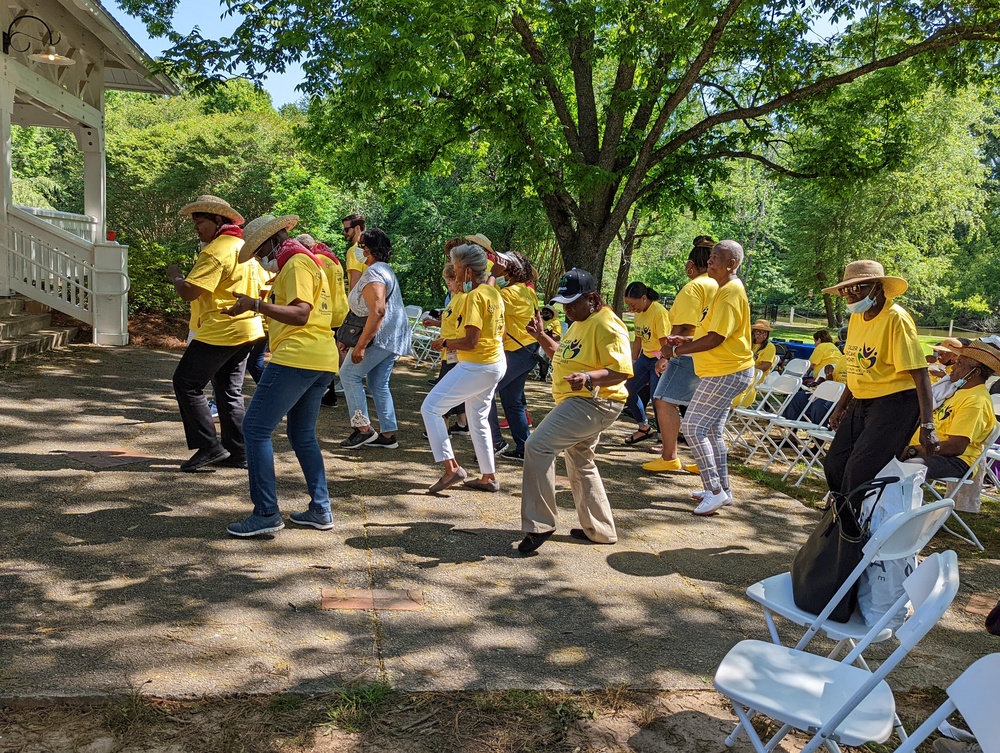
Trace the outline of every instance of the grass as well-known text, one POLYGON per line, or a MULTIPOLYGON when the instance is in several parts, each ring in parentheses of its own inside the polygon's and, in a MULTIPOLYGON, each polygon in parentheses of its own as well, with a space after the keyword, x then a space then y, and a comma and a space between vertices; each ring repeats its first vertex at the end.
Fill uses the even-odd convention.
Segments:
POLYGON ((391 699, 393 692, 392 687, 383 682, 374 682, 338 692, 325 712, 325 726, 342 730, 351 733, 362 733, 371 730, 380 712, 391 699))

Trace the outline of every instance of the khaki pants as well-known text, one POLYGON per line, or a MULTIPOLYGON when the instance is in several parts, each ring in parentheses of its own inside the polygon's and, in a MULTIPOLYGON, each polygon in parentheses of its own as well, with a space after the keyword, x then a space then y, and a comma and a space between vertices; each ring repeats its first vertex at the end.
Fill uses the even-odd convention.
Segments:
POLYGON ((598 399, 570 397, 558 404, 532 432, 526 441, 522 491, 522 532, 539 533, 554 530, 557 524, 557 513, 555 487, 555 461, 558 454, 563 452, 576 508, 581 526, 590 539, 599 543, 615 543, 617 537, 611 509, 602 480, 595 463, 595 451, 601 435, 617 418, 625 405, 621 403, 598 399))

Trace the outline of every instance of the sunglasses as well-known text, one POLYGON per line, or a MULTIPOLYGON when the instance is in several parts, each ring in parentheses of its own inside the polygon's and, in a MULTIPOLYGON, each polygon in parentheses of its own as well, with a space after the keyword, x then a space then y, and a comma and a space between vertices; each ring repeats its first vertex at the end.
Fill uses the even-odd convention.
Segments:
POLYGON ((866 291, 874 287, 874 283, 862 283, 845 287, 841 289, 844 294, 860 295, 866 291))

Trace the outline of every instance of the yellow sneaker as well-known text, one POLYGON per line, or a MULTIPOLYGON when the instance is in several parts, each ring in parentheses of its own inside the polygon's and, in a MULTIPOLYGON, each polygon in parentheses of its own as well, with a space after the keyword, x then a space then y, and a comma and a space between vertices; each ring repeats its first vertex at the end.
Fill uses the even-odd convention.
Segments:
POLYGON ((699 466, 695 463, 691 463, 683 465, 683 471, 689 474, 695 475, 699 475, 699 466))
POLYGON ((661 457, 656 459, 642 464, 643 470, 656 473, 671 472, 680 472, 683 470, 681 461, 679 459, 669 460, 663 460, 661 457))

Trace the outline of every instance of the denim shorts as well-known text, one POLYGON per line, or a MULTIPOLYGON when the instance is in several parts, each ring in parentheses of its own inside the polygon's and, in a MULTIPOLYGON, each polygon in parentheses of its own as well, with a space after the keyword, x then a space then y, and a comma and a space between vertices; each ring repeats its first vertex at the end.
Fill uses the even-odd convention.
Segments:
POLYGON ((695 373, 693 365, 693 358, 689 356, 677 356, 670 359, 664 373, 660 376, 653 397, 675 405, 687 405, 691 400, 700 380, 695 373))

